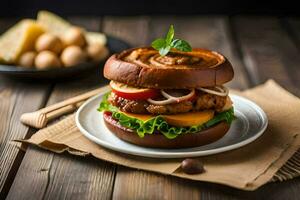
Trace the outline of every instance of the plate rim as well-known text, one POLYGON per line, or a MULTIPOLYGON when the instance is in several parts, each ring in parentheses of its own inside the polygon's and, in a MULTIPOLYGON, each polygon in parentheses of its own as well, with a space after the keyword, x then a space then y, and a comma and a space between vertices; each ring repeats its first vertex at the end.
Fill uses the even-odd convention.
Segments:
POLYGON ((113 150, 121 153, 125 153, 131 155, 135 155, 144 157, 161 158, 174 158, 195 157, 206 156, 226 152, 232 150, 237 149, 251 143, 260 137, 265 131, 268 125, 268 119, 266 114, 261 107, 252 101, 244 97, 234 94, 230 94, 230 96, 245 101, 249 104, 256 110, 258 110, 262 120, 263 120, 262 124, 262 128, 254 135, 248 138, 237 143, 226 146, 213 149, 205 150, 201 151, 183 152, 155 152, 155 148, 151 148, 141 147, 152 151, 148 152, 147 151, 140 153, 135 151, 129 150, 123 148, 119 148, 116 146, 108 142, 102 140, 90 133, 81 125, 80 121, 79 116, 83 109, 90 103, 108 91, 105 91, 89 99, 83 104, 79 108, 76 112, 75 117, 76 126, 80 131, 83 135, 93 142, 105 148, 113 150))

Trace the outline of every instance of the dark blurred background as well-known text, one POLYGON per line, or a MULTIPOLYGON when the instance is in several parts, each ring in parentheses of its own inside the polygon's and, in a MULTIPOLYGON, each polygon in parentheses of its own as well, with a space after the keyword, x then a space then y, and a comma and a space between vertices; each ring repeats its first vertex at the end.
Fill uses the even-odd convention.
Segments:
POLYGON ((253 15, 257 15, 298 16, 299 14, 299 8, 297 5, 297 0, 273 1, 242 0, 238 1, 226 0, 193 0, 150 0, 80 0, 29 0, 1 0, 1 8, 0 17, 11 17, 26 16, 30 17, 35 16, 38 10, 45 9, 52 11, 62 16, 71 15, 87 15, 91 16, 112 15, 148 15, 157 14, 161 15, 168 14, 176 14, 180 15, 191 14, 215 14, 238 15, 242 14, 253 15))

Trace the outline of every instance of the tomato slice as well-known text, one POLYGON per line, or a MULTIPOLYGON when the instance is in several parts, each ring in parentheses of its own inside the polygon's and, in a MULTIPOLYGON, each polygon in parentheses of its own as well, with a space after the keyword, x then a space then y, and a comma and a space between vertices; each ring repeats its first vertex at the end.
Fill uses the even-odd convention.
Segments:
POLYGON ((149 98, 154 98, 158 96, 159 94, 159 90, 155 89, 143 88, 137 88, 129 86, 125 84, 120 83, 113 81, 111 81, 110 84, 111 87, 113 92, 118 96, 126 99, 133 100, 145 100, 149 98))

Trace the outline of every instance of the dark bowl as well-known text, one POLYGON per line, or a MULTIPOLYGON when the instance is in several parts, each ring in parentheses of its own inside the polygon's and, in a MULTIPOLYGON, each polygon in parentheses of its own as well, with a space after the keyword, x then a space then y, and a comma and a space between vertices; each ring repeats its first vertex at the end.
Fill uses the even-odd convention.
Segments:
MULTIPOLYGON (((65 68, 52 68, 48 69, 40 70, 33 68, 29 68, 11 65, 0 64, 0 74, 2 74, 13 78, 22 79, 27 79, 31 80, 35 79, 50 80, 63 79, 75 77, 80 76, 87 74, 105 63, 106 59, 100 62, 86 62, 82 64, 76 66, 65 68)), ((116 38, 112 36, 107 36, 107 46, 110 52, 110 55, 114 53, 122 51, 122 50, 130 48, 130 45, 124 41, 120 39, 116 38)))

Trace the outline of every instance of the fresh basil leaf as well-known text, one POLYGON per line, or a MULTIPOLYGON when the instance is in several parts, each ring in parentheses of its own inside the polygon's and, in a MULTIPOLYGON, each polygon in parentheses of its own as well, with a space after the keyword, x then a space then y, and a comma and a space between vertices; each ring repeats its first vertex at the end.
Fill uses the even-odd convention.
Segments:
POLYGON ((191 52, 192 50, 192 48, 189 43, 183 40, 179 39, 176 39, 172 41, 171 46, 172 47, 178 50, 185 52, 191 52))
POLYGON ((159 51, 160 55, 163 56, 167 55, 171 48, 170 46, 165 46, 167 47, 160 48, 159 51))
POLYGON ((165 39, 166 45, 168 45, 169 46, 173 40, 174 36, 174 29, 173 25, 171 25, 165 39))
POLYGON ((166 46, 166 42, 165 39, 161 38, 154 40, 151 45, 154 49, 159 50, 164 47, 166 46))
POLYGON ((162 38, 156 39, 156 40, 152 42, 151 46, 155 49, 159 51, 160 55, 163 56, 167 55, 171 48, 174 48, 180 51, 187 52, 193 51, 192 50, 192 48, 189 43, 183 40, 179 39, 174 39, 174 33, 175 35, 174 27, 175 26, 171 25, 165 38, 164 39, 162 38))

